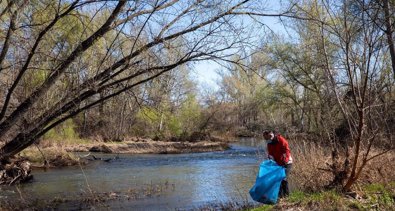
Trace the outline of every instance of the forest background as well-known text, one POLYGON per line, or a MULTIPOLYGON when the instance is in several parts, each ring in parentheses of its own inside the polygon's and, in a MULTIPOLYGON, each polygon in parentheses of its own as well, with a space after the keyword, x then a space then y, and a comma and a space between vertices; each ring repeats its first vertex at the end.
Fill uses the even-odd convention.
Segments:
POLYGON ((178 1, 174 0, 124 1, 57 1, 33 0, 29 1, 2 1, 0 14, 2 45, 0 56, 0 160, 4 162, 28 147, 44 140, 63 142, 67 140, 82 140, 108 142, 121 142, 131 137, 141 137, 165 141, 199 141, 215 135, 228 137, 259 136, 263 129, 275 129, 288 137, 297 137, 325 148, 331 160, 323 169, 333 175, 331 186, 339 186, 349 191, 370 161, 394 150, 395 112, 395 73, 394 18, 395 4, 393 0, 371 1, 356 0, 332 1, 321 0, 282 1, 273 9, 270 3, 262 1, 178 1), (209 61, 217 63, 218 74, 217 89, 199 86, 191 72, 200 61, 209 61), (284 34, 273 33, 262 19, 276 17, 279 24, 286 29, 284 34))

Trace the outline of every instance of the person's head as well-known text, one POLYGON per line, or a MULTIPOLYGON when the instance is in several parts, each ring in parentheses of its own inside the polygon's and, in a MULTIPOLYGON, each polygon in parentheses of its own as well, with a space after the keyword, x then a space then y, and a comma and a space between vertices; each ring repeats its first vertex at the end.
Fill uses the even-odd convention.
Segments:
POLYGON ((273 131, 267 130, 263 132, 263 135, 264 139, 270 141, 268 140, 273 140, 274 136, 275 136, 273 131))

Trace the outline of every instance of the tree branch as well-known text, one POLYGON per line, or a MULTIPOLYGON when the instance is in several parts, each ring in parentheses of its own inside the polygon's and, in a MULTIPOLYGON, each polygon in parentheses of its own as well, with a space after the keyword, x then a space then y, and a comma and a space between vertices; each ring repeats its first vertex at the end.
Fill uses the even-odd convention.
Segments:
MULTIPOLYGON (((63 17, 70 13, 75 7, 79 0, 77 0, 63 13, 59 15, 55 15, 55 17, 47 27, 40 32, 34 44, 27 57, 26 61, 13 82, 7 93, 7 95, 1 111, 0 114, 0 122, 2 121, 6 114, 9 102, 10 102, 12 94, 20 81, 27 70, 31 60, 35 54, 40 42, 46 33, 63 17)), ((3 130, 6 128, 2 128, 1 123, 0 125, 0 137, 2 134, 1 129, 3 130)))
POLYGON ((26 112, 35 102, 38 99, 52 86, 59 77, 70 65, 79 55, 93 45, 97 39, 101 37, 105 34, 111 29, 111 25, 116 18, 119 14, 126 3, 126 0, 118 1, 118 4, 104 24, 93 34, 77 46, 75 50, 70 54, 68 58, 58 65, 52 73, 39 88, 30 95, 27 99, 22 102, 14 112, 12 112, 10 116, 0 124, 0 136, 4 135, 11 127, 13 123, 26 113, 26 112))

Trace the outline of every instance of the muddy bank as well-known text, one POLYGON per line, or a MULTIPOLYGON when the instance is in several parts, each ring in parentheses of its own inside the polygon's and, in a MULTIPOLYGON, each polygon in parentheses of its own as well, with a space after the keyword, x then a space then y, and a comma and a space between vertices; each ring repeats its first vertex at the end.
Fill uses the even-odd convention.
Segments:
POLYGON ((64 149, 69 152, 93 152, 114 153, 118 153, 125 154, 123 153, 134 154, 166 154, 189 153, 220 151, 225 150, 229 148, 228 143, 220 142, 203 141, 195 142, 166 142, 162 141, 142 140, 136 141, 131 140, 117 143, 96 143, 81 145, 65 146, 64 149))

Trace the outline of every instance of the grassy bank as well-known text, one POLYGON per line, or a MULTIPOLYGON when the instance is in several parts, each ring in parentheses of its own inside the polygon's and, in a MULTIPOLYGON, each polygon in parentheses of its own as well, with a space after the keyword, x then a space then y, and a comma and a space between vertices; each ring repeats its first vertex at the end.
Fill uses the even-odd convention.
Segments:
POLYGON ((289 197, 281 200, 277 205, 264 205, 260 207, 246 210, 255 211, 282 210, 395 210, 395 182, 391 182, 387 184, 371 184, 358 187, 359 190, 355 193, 351 194, 341 194, 335 190, 330 190, 310 193, 299 191, 292 192, 289 197))

